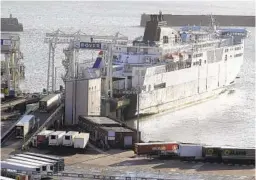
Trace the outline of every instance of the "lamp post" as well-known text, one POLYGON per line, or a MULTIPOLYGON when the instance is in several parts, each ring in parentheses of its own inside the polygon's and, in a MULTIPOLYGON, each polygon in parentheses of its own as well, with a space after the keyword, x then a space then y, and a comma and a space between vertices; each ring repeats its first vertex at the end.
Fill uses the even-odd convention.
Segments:
POLYGON ((137 92, 137 143, 141 142, 140 141, 139 125, 140 112, 139 110, 140 108, 140 102, 139 98, 140 100, 139 96, 140 90, 139 92, 140 88, 141 87, 138 87, 137 92))

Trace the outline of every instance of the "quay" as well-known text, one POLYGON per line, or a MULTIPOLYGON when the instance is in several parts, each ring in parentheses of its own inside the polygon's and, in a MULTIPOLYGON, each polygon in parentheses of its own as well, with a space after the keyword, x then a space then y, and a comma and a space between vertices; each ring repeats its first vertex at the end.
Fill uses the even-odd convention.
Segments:
MULTIPOLYGON (((164 19, 167 23, 168 26, 179 26, 190 25, 194 25, 198 26, 199 25, 204 26, 208 26, 209 24, 209 15, 180 15, 166 14, 162 14, 164 15, 164 19)), ((234 26, 251 27, 255 27, 255 16, 251 16, 227 15, 214 15, 214 17, 219 24, 219 26, 234 26)), ((142 14, 141 17, 140 26, 145 27, 148 20, 150 20, 150 15, 148 14, 142 14)))

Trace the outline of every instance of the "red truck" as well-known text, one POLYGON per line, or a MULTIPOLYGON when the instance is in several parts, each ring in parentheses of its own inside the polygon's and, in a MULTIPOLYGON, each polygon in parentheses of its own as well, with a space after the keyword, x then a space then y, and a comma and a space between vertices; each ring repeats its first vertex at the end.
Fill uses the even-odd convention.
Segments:
POLYGON ((135 154, 140 155, 160 155, 177 154, 177 152, 179 148, 179 144, 176 142, 154 142, 150 143, 135 143, 135 151, 134 149, 135 154))

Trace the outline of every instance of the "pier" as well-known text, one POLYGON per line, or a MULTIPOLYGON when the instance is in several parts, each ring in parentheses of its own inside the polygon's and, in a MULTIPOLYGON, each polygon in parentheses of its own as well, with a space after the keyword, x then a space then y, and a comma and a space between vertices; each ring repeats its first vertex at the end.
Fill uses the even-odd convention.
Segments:
MULTIPOLYGON (((195 25, 208 26, 210 21, 209 22, 210 16, 208 15, 178 15, 166 14, 162 14, 164 15, 164 19, 167 23, 168 26, 176 26, 178 27, 186 25, 195 25)), ((214 17, 218 23, 219 26, 234 26, 251 27, 255 27, 255 16, 248 16, 228 15, 214 15, 214 17)), ((141 26, 145 27, 148 20, 150 20, 150 15, 148 14, 142 14, 141 17, 140 26, 141 26)))

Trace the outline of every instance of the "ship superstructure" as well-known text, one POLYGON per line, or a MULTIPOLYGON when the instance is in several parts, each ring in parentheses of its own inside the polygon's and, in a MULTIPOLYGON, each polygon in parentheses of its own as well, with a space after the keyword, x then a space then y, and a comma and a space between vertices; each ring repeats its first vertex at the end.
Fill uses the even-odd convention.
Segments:
MULTIPOLYGON (((143 37, 138 38, 131 43, 133 44, 115 45, 113 49, 114 56, 113 63, 113 92, 115 97, 119 97, 126 94, 127 91, 134 91, 139 92, 139 98, 140 104, 139 106, 140 114, 151 114, 170 109, 201 101, 218 94, 227 86, 233 82, 238 74, 243 63, 244 51, 244 40, 247 36, 247 31, 244 29, 221 29, 216 26, 212 15, 209 27, 191 26, 182 27, 179 31, 167 26, 161 13, 158 15, 151 15, 151 20, 147 22, 143 37)), ((126 118, 130 118, 136 114, 138 108, 136 96, 131 94, 127 97, 130 99, 130 105, 124 109, 124 114, 126 114, 126 118)))

